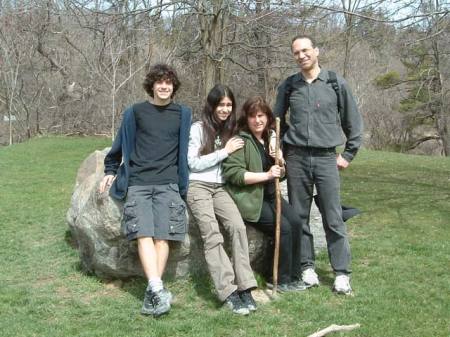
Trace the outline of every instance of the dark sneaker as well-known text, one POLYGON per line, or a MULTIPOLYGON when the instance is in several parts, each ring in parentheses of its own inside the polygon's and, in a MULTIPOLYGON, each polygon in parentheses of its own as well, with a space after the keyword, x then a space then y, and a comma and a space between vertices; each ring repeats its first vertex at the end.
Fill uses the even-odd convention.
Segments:
POLYGON ((243 315, 248 315, 250 312, 246 305, 243 303, 237 291, 235 291, 230 295, 228 296, 224 303, 224 305, 234 313, 236 314, 243 315))
POLYGON ((171 296, 170 292, 166 289, 163 289, 155 293, 152 293, 151 302, 153 306, 154 309, 153 314, 154 317, 158 317, 169 312, 171 307, 170 302, 172 296, 171 296))
POLYGON ((247 307, 249 311, 255 311, 257 310, 257 306, 255 301, 252 295, 251 290, 247 289, 239 293, 240 298, 243 304, 247 307))
POLYGON ((150 287, 148 286, 145 292, 143 305, 141 310, 141 314, 146 315, 153 315, 154 311, 154 308, 151 299, 153 295, 153 293, 150 287))
POLYGON ((289 292, 293 292, 297 290, 291 286, 291 283, 282 283, 277 285, 277 291, 281 293, 289 292))
POLYGON ((295 291, 304 291, 311 287, 301 280, 295 280, 297 281, 293 281, 288 285, 295 291))
MULTIPOLYGON (((298 286, 297 282, 290 282, 288 283, 281 283, 277 285, 277 292, 283 293, 287 292, 291 292, 302 291, 307 289, 305 285, 304 288, 304 290, 299 284, 298 286)), ((269 289, 273 289, 273 284, 269 283, 266 283, 266 284, 269 289)))

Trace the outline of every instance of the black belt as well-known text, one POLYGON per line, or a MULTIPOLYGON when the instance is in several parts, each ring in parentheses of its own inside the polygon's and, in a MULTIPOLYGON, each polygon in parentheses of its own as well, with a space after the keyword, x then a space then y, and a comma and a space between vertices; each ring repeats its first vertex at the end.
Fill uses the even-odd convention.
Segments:
POLYGON ((326 156, 335 155, 336 153, 336 148, 334 147, 325 148, 313 147, 299 146, 295 146, 290 144, 286 144, 286 146, 294 151, 295 153, 304 155, 315 156, 326 156))

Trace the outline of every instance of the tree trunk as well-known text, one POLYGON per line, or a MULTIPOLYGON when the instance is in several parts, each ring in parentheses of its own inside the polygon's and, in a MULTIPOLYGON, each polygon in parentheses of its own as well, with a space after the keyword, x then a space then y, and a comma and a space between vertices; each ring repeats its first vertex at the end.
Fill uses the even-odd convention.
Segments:
MULTIPOLYGON (((436 101, 429 105, 435 114, 435 125, 442 142, 443 148, 443 154, 446 156, 450 156, 450 147, 449 122, 449 115, 445 108, 445 96, 444 92, 443 79, 440 62, 441 58, 440 46, 438 41, 440 28, 440 17, 437 15, 431 18, 431 28, 429 33, 431 37, 431 42, 433 54, 434 69, 435 73, 434 85, 432 89, 432 97, 434 96, 436 101), (438 106, 433 108, 433 105, 437 105, 438 106)), ((435 0, 431 7, 435 11, 441 10, 439 0, 435 0)))

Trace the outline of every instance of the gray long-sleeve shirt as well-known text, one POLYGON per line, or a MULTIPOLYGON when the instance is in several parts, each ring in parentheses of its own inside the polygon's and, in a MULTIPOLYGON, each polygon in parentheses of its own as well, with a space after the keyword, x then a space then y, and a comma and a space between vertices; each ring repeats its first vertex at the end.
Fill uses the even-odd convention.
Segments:
POLYGON ((341 113, 339 115, 337 95, 331 84, 327 82, 329 78, 328 71, 321 69, 319 75, 312 83, 308 83, 300 72, 295 74, 291 80, 287 79, 279 86, 274 111, 275 116, 280 117, 282 126, 286 123, 285 119, 287 110, 290 109, 289 122, 289 127, 285 133, 283 139, 286 143, 297 146, 320 148, 329 148, 338 146, 344 143, 343 131, 346 137, 345 148, 342 155, 347 161, 351 161, 356 154, 361 144, 363 126, 362 119, 348 84, 342 77, 336 76, 340 90, 341 113))
POLYGON ((202 122, 197 122, 192 125, 190 131, 188 153, 188 163, 190 171, 189 178, 190 181, 200 181, 214 183, 224 183, 222 175, 221 166, 223 160, 228 157, 228 152, 224 149, 217 150, 207 155, 200 155, 200 149, 202 145, 203 135, 203 131, 202 122))

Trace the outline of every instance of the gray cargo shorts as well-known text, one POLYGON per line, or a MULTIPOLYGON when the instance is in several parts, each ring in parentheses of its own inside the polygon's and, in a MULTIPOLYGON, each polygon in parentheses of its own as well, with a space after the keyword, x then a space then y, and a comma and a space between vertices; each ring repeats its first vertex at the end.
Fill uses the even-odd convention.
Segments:
POLYGON ((129 186, 128 189, 126 201, 124 205, 122 223, 122 230, 128 240, 134 240, 141 237, 151 237, 156 239, 165 240, 183 241, 188 228, 185 203, 182 199, 179 193, 178 184, 172 184, 159 185, 129 186))

